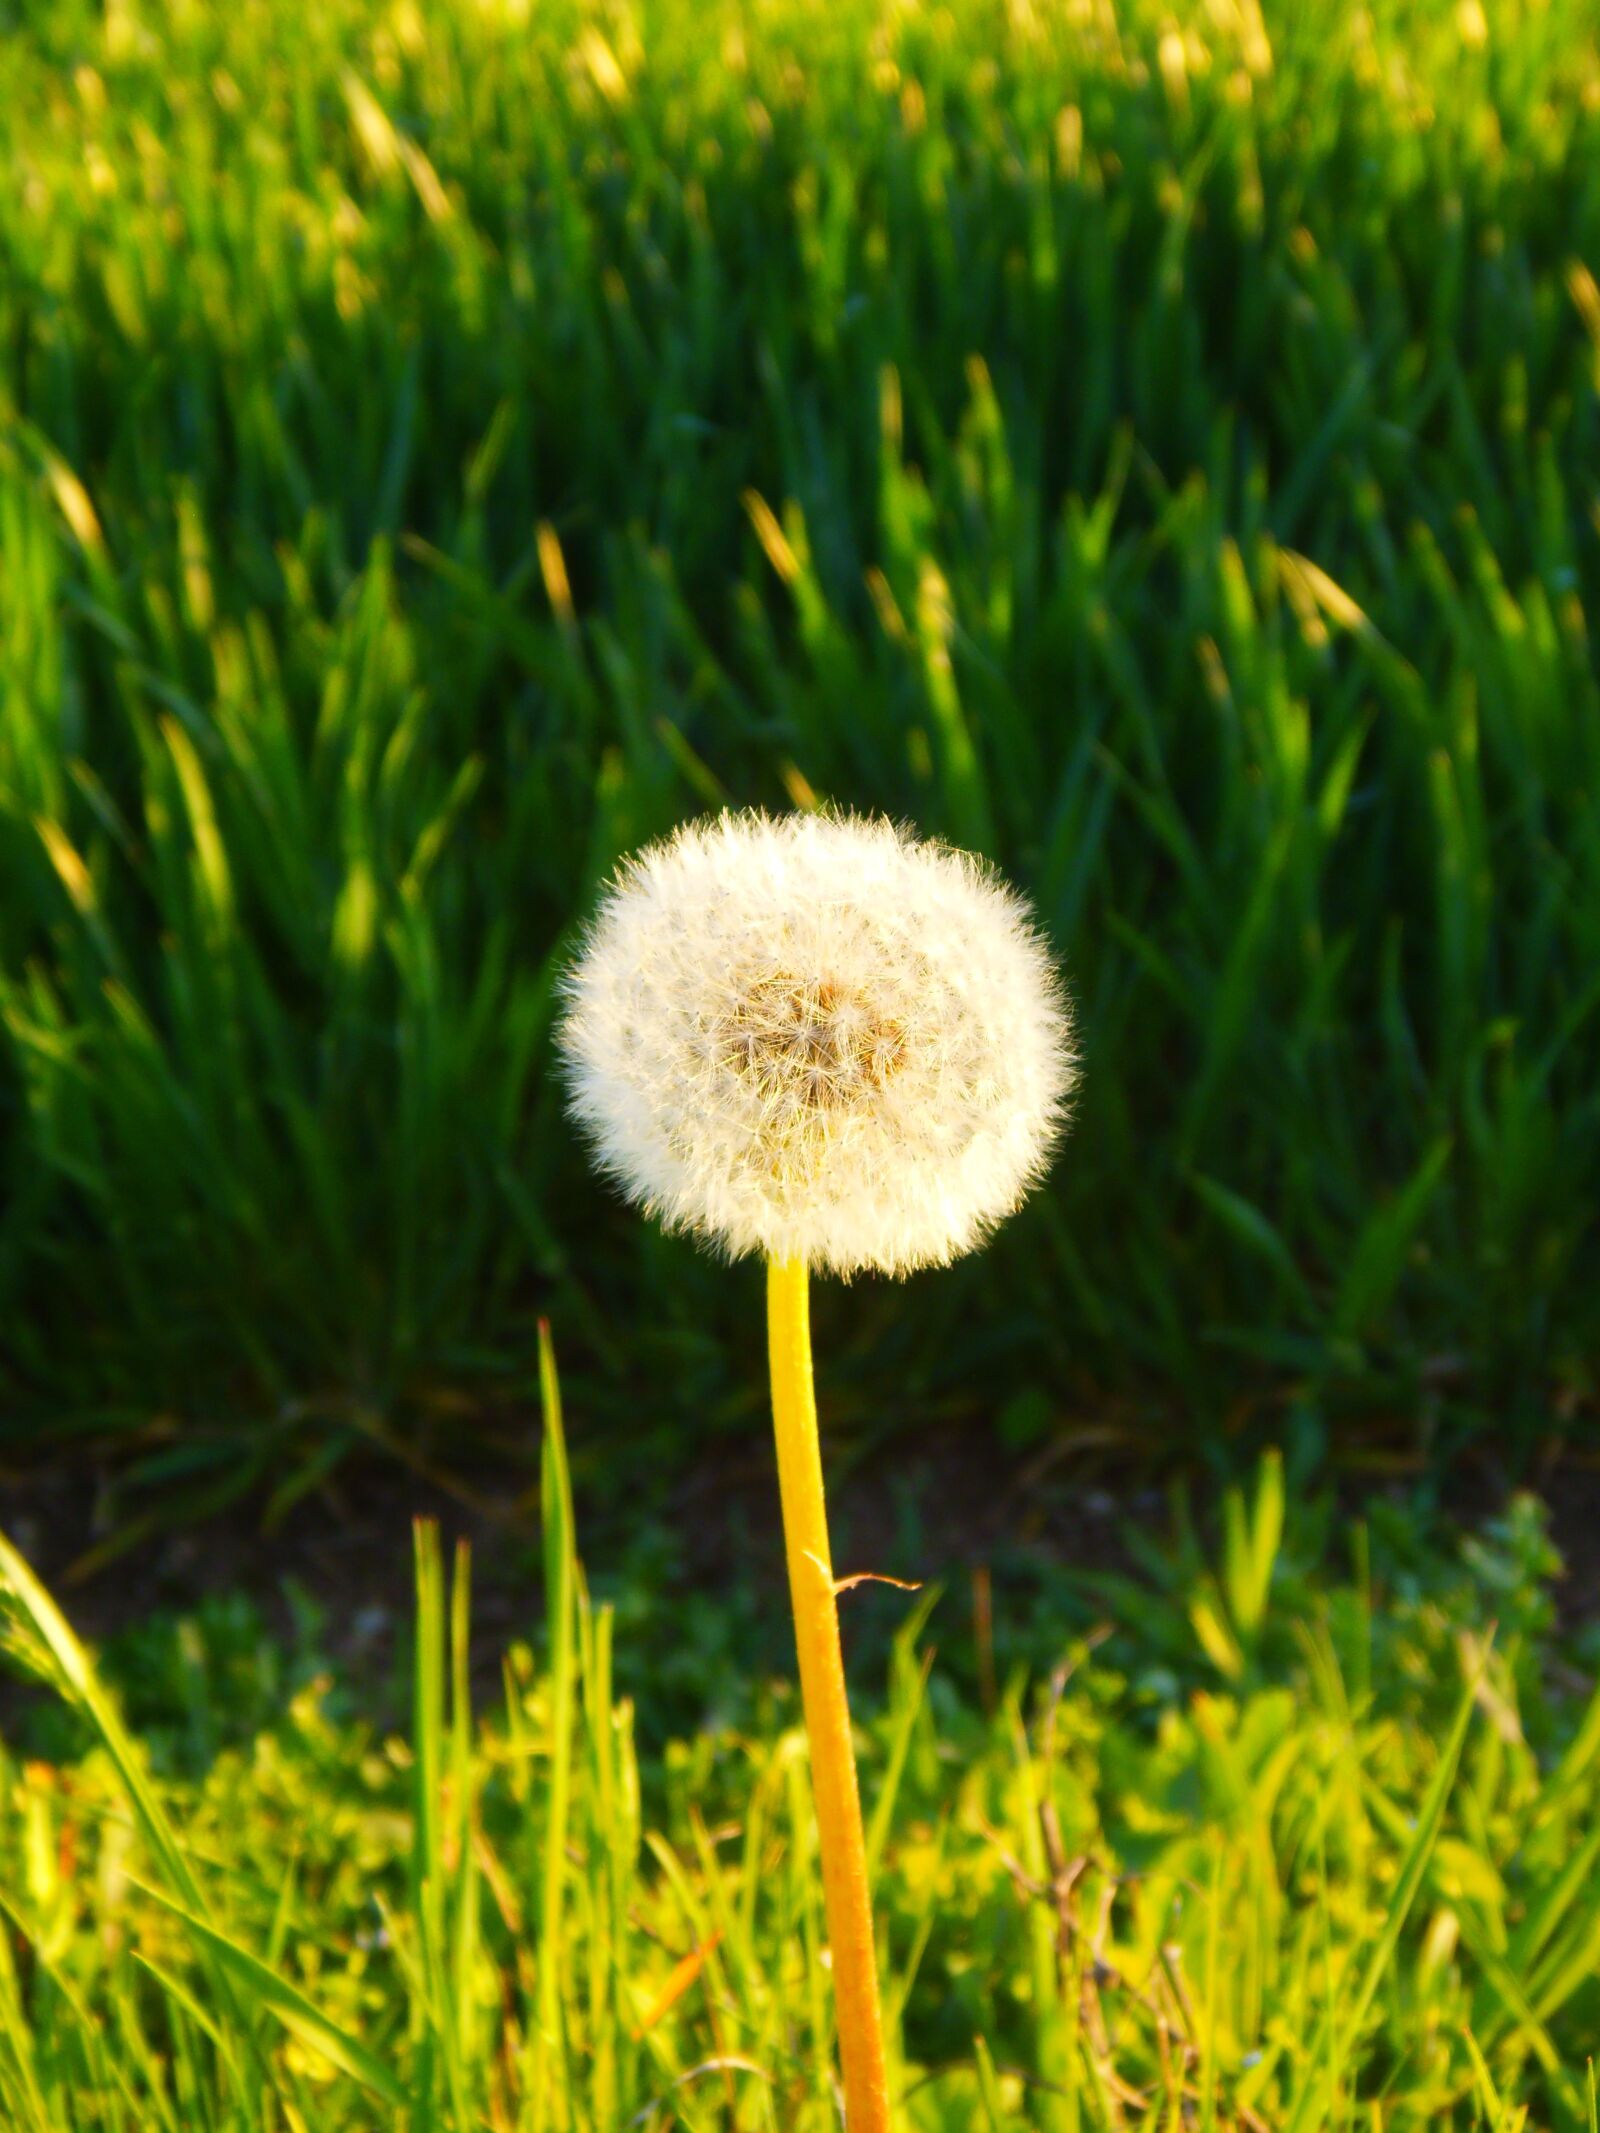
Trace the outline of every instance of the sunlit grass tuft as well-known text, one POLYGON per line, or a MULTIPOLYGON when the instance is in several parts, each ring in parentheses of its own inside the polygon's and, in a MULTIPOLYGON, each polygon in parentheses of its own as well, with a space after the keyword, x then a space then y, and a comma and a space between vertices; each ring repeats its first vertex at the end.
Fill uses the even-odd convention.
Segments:
MULTIPOLYGON (((924 1642, 950 1601, 915 1602, 892 1651, 886 1696, 860 1734, 897 2129, 1272 2127, 1585 2126, 1594 2094, 1584 2061, 1600 2014, 1600 1695, 1584 1690, 1549 1635, 1548 1545, 1526 1504, 1473 1541, 1458 1568, 1385 1538, 1376 1572, 1363 1540, 1354 1578, 1304 1552, 1313 1535, 1269 1462, 1230 1511, 1215 1559, 1190 1540, 1148 1553, 1151 1576, 1097 1585, 1106 1616, 1034 1625, 1043 1667, 1010 1671, 990 1718, 966 1703, 924 1642)), ((501 1696, 473 1691, 465 1552, 448 1567, 435 1529, 418 1528, 413 1718, 405 1739, 329 1714, 324 1680, 194 1776, 157 1772, 72 1632, 10 1545, 0 1543, 5 1639, 77 1714, 86 1751, 72 1762, 0 1761, 0 2120, 31 2133, 203 2125, 227 2132, 355 2133, 380 2122, 434 2130, 682 2128, 817 2133, 837 2125, 816 1841, 799 1724, 707 1736, 640 1757, 615 1677, 611 1609, 594 1601, 576 1557, 558 1408, 550 1404, 543 1648, 508 1653, 501 1696)))

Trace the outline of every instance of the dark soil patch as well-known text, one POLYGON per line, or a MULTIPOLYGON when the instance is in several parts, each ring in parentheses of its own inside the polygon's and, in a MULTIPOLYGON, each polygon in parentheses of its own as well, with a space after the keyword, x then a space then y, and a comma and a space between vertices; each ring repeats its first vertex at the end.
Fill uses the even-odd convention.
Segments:
MULTIPOLYGON (((158 1612, 187 1612, 209 1594, 244 1590, 276 1636, 293 1635, 291 1585, 309 1597, 324 1618, 323 1649, 340 1672, 356 1683, 389 1677, 412 1611, 412 1520, 437 1519, 447 1544, 462 1537, 472 1544, 474 1643, 486 1676, 507 1644, 536 1624, 542 1606, 538 1515, 523 1471, 471 1470, 442 1483, 375 1453, 349 1463, 270 1531, 257 1504, 243 1503, 203 1522, 150 1532, 107 1558, 107 1476, 63 1465, 7 1481, 0 1520, 84 1636, 97 1643, 158 1612)), ((837 1571, 942 1581, 963 1624, 971 1624, 975 1573, 997 1559, 1101 1570, 1128 1568, 1127 1525, 1160 1535, 1169 1527, 1166 1492, 1146 1474, 1010 1450, 983 1427, 946 1425, 855 1458, 829 1459, 837 1571)), ((660 1556, 661 1600, 686 1592, 725 1596, 753 1591, 761 1611, 780 1623, 785 1603, 776 1481, 769 1442, 758 1432, 726 1440, 645 1491, 578 1477, 579 1550, 597 1587, 637 1564, 644 1533, 671 1536, 660 1556)), ((1544 1483, 1554 1539, 1568 1567, 1557 1598, 1568 1624, 1600 1618, 1600 1464, 1566 1463, 1544 1483)), ((1510 1492, 1504 1477, 1481 1465, 1457 1473, 1443 1499, 1447 1514, 1473 1525, 1495 1512, 1510 1492)), ((1352 1517, 1375 1492, 1403 1498, 1417 1486, 1409 1476, 1340 1486, 1352 1517)), ((857 1620, 879 1604, 864 1596, 857 1620)), ((9 1692, 0 1680, 0 1723, 9 1692)), ((1202 1522, 1209 1507, 1194 1489, 1202 1522)))
MULTIPOLYGON (((464 1538, 473 1548, 474 1628, 496 1650, 535 1619, 541 1606, 538 1511, 521 1477, 496 1469, 463 1472, 446 1485, 375 1453, 351 1463, 270 1530, 253 1503, 116 1546, 118 1527, 106 1521, 111 1475, 63 1465, 8 1479, 3 1524, 85 1638, 102 1641, 143 1615, 190 1609, 209 1593, 242 1589, 256 1599, 271 1629, 286 1635, 293 1624, 285 1586, 300 1587, 327 1616, 330 1657, 371 1665, 411 1606, 413 1520, 436 1519, 447 1544, 464 1538)), ((841 1577, 865 1570, 900 1579, 965 1577, 1000 1550, 1021 1548, 1059 1562, 1101 1569, 1127 1565, 1118 1529, 1130 1515, 1161 1523, 1164 1495, 1125 1476, 1084 1487, 1032 1456, 1008 1453, 984 1431, 951 1425, 855 1461, 829 1462, 835 1561, 841 1577)), ((596 1582, 632 1558, 645 1521, 673 1535, 671 1581, 714 1594, 749 1580, 782 1586, 781 1527, 772 1449, 764 1434, 726 1441, 648 1495, 609 1490, 610 1501, 586 1502, 581 1475, 576 1485, 579 1550, 596 1582)))

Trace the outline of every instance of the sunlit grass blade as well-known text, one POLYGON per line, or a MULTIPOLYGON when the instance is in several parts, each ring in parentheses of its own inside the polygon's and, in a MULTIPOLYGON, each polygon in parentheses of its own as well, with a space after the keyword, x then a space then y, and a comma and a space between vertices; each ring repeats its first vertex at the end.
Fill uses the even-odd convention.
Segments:
POLYGON ((1308 2058, 1311 2068, 1326 2062, 1330 2071, 1322 2080, 1310 2079, 1301 2087, 1286 2133, 1302 2133, 1315 2124, 1349 2048, 1356 2040, 1387 1973, 1439 1837, 1478 1695, 1478 1680, 1468 1679, 1449 1732, 1440 1747, 1436 1769, 1417 1811, 1410 1845, 1401 1858, 1378 1935, 1360 1974, 1360 1981, 1347 2006, 1331 2000, 1319 2024, 1318 2039, 1308 2058))
POLYGON ((545 1824, 538 1900, 537 1995, 530 2040, 530 2123, 534 2133, 542 2133, 551 2120, 552 2094, 565 2090, 566 2068, 563 2004, 566 1852, 571 1794, 575 1671, 575 1547, 571 1490, 554 1349, 548 1325, 540 1325, 539 1380, 542 1425, 541 1490, 548 1653, 545 1824))
POLYGON ((209 1922, 189 1912, 160 1890, 152 1889, 150 1894, 177 1918, 195 1944, 208 1950, 238 1988, 245 2005, 262 2008, 316 2054, 351 2077, 387 2105, 399 2110, 408 2104, 407 2093, 382 2059, 320 2011, 305 1993, 209 1922))

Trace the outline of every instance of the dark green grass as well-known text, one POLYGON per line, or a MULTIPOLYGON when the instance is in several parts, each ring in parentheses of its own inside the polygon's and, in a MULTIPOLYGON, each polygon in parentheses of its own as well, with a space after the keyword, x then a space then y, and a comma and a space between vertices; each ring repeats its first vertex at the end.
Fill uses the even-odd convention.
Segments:
POLYGON ((749 1409, 755 1296, 610 1204, 571 1144, 548 1073, 552 972, 617 853, 723 800, 881 807, 992 854, 1033 896, 1078 989, 1085 1070, 1075 1134, 1048 1187, 983 1258, 897 1293, 865 1285, 826 1310, 837 1404, 882 1422, 982 1400, 1019 1437, 1086 1419, 1148 1442, 1165 1420, 1207 1443, 1286 1403, 1300 1443, 1428 1440, 1487 1422, 1524 1449, 1592 1419, 1600 1162, 1600 706, 1587 618, 1600 600, 1600 294, 1600 65, 1590 4, 1271 8, 994 6, 907 12, 654 1, 625 12, 486 4, 25 7, 0 48, 0 515, 0 1293, 12 1434, 109 1427, 164 1445, 152 1475, 201 1492, 379 1432, 433 1442, 519 1398, 541 1309, 563 1326, 588 1408, 635 1432, 749 1409))

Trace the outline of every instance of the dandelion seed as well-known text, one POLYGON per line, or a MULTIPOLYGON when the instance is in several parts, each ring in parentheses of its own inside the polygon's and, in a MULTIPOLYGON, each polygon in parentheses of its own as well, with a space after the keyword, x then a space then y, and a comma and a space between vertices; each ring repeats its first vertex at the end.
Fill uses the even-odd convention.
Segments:
POLYGON ((758 1252, 847 1275, 870 1267, 896 1275, 966 1252, 1012 1211, 1042 1170, 1062 1124, 1073 1073, 1068 1012, 1046 950, 1017 897, 967 854, 912 838, 887 822, 835 816, 742 814, 696 823, 631 859, 606 896, 569 983, 561 1036, 575 1113, 593 1137, 602 1164, 646 1211, 737 1256, 758 1252))
POLYGON ((870 819, 811 814, 772 818, 754 812, 695 823, 631 859, 607 893, 568 983, 560 1035, 573 1111, 593 1138, 602 1164, 646 1211, 737 1256, 766 1255, 771 1382, 785 1540, 816 1807, 848 2133, 888 2133, 889 2103, 866 1858, 837 1617, 837 1598, 872 1573, 836 1581, 829 1548, 809 1336, 808 1270, 906 1272, 968 1251, 1014 1208, 1041 1172, 1063 1123, 1074 1072, 1068 1009, 1048 956, 1019 899, 971 857, 870 819))

